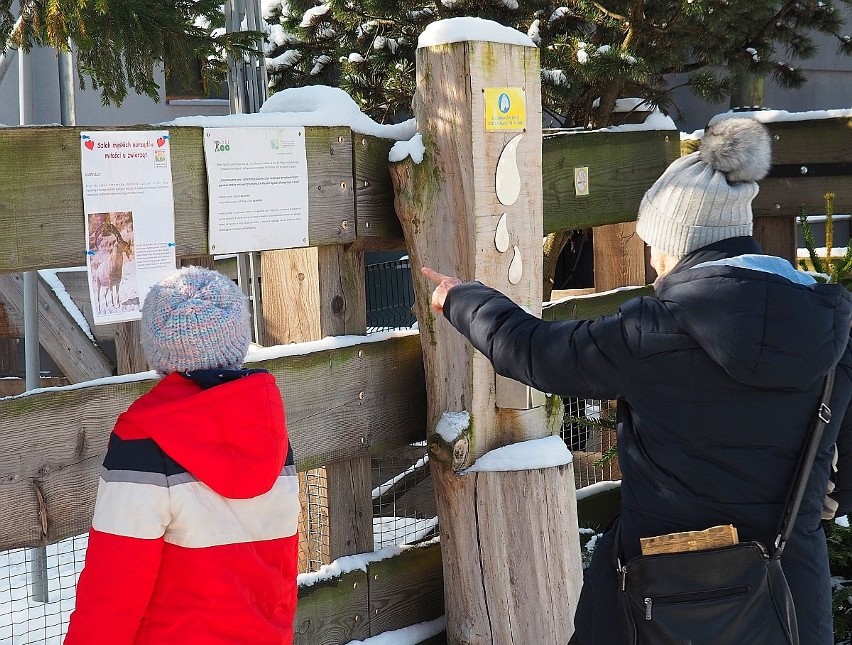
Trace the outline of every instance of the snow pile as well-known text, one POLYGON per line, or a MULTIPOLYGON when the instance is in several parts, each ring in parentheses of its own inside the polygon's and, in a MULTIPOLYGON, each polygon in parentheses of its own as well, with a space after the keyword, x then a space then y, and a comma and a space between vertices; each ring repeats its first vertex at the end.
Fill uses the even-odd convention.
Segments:
POLYGON ((418 334, 417 330, 393 330, 365 335, 329 336, 317 341, 313 341, 283 345, 264 347, 258 345, 250 346, 245 363, 277 359, 286 356, 304 355, 321 351, 343 348, 361 344, 380 342, 388 339, 418 334))
POLYGON ((160 126, 192 126, 209 128, 222 127, 290 127, 299 126, 348 127, 361 134, 396 140, 410 140, 416 132, 416 124, 414 118, 398 124, 379 124, 363 113, 353 99, 344 90, 322 85, 315 85, 305 87, 285 89, 274 94, 263 104, 258 114, 235 114, 223 116, 182 116, 160 126))
POLYGON ((367 566, 372 563, 392 558, 410 549, 433 544, 440 542, 438 537, 416 546, 397 546, 387 547, 373 552, 341 557, 328 564, 323 566, 317 571, 309 573, 302 573, 298 575, 297 579, 299 587, 312 586, 320 582, 331 580, 356 570, 367 572, 367 566))
POLYGON ((451 443, 457 439, 470 425, 470 415, 468 411, 452 412, 444 412, 436 427, 435 432, 441 436, 447 443, 451 443))
POLYGON ((852 109, 832 109, 798 112, 790 112, 783 110, 765 110, 734 112, 730 111, 716 115, 710 120, 709 125, 731 118, 752 118, 762 123, 767 123, 820 120, 838 118, 852 118, 852 109))
POLYGON ((392 163, 401 161, 410 156, 412 160, 415 164, 420 164, 424 158, 425 150, 421 134, 418 132, 412 138, 407 141, 397 141, 392 147, 389 153, 388 160, 392 163))
POLYGON ((353 640, 345 645, 415 645, 441 633, 446 630, 446 617, 442 616, 429 622, 420 623, 396 630, 385 632, 362 641, 363 640, 353 640))
POLYGON ((572 462, 572 455, 563 440, 558 435, 552 435, 544 438, 515 443, 490 451, 481 457, 470 467, 461 472, 465 474, 472 472, 500 472, 530 470, 560 466, 572 462))
POLYGON ((95 340, 88 322, 82 312, 71 298, 57 274, 61 272, 86 272, 86 266, 81 267, 76 267, 60 269, 49 269, 39 270, 38 273, 50 287, 65 309, 72 317, 81 329, 90 339, 94 344, 95 340))
POLYGON ((458 42, 477 41, 484 41, 535 47, 535 45, 529 36, 515 29, 505 26, 493 21, 475 17, 458 17, 433 22, 428 25, 418 38, 418 48, 428 47, 458 42))

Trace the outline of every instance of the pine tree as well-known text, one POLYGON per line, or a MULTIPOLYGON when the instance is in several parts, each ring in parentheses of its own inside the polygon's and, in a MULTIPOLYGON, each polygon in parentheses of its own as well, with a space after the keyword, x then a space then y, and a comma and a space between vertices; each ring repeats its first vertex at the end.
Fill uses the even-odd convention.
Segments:
POLYGON ((339 86, 352 95, 366 113, 382 123, 410 115, 413 92, 415 51, 419 34, 433 20, 462 16, 487 18, 527 33, 541 50, 543 108, 565 126, 607 126, 617 97, 640 97, 667 111, 672 110, 672 86, 665 80, 678 73, 695 94, 718 102, 731 92, 730 68, 772 78, 783 87, 798 87, 805 79, 791 61, 811 57, 817 49, 812 37, 816 31, 836 36, 839 52, 852 55, 852 41, 841 32, 844 25, 838 5, 852 6, 852 0, 633 0, 573 0, 557 7, 537 0, 399 0, 330 0, 320 5, 311 0, 264 0, 265 17, 270 25, 267 65, 273 89, 319 84, 339 86))
POLYGON ((80 86, 85 89, 87 78, 95 89, 100 89, 104 104, 121 104, 130 89, 159 101, 159 88, 154 77, 154 66, 164 64, 167 74, 186 74, 196 58, 209 62, 204 71, 209 78, 222 78, 226 69, 223 60, 225 54, 241 56, 255 52, 256 32, 225 33, 221 0, 21 0, 18 14, 12 12, 13 0, 0 0, 0 35, 7 51, 11 46, 27 51, 34 45, 50 46, 66 52, 71 42, 77 53, 77 64, 80 86))

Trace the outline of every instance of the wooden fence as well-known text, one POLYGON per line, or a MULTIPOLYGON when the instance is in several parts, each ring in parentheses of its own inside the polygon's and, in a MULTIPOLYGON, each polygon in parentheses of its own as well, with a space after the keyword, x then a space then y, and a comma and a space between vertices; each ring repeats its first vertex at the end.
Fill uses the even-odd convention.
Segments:
MULTIPOLYGON (((370 497, 369 458, 426 438, 426 400, 420 344, 416 333, 361 338, 347 346, 327 349, 311 345, 256 364, 274 373, 284 399, 299 472, 326 466, 329 470, 330 559, 372 551, 372 501, 370 497)), ((393 208, 393 193, 386 160, 391 142, 340 128, 308 127, 309 249, 263 252, 265 334, 268 345, 317 340, 325 335, 364 334, 363 251, 404 248, 401 230, 393 208), (289 312, 297 309, 313 328, 299 331, 289 312)), ((93 510, 99 468, 111 427, 118 414, 154 383, 150 379, 80 385, 0 400, 0 550, 49 544, 87 530, 93 510)), ((645 250, 632 225, 642 194, 680 152, 679 135, 673 131, 615 132, 552 132, 543 135, 544 232, 595 227, 596 291, 631 285, 647 293, 645 250), (589 167, 591 192, 587 198, 573 195, 574 167, 589 167)), ((84 234, 78 127, 0 129, 0 272, 7 330, 20 334, 20 311, 13 294, 14 272, 82 265, 84 234)), ((436 618, 444 612, 439 544, 430 544, 301 589, 296 626, 298 643, 341 643, 436 618)), ((829 188, 838 193, 838 213, 852 205, 848 168, 852 154, 852 119, 772 125, 780 165, 845 163, 846 175, 834 168, 828 177, 809 172, 804 179, 768 178, 755 205, 757 233, 770 248, 787 256, 799 202, 829 188), (797 137, 821 142, 819 150, 795 142, 797 137)), ((200 127, 170 127, 178 258, 196 257, 207 253, 207 191, 200 127)), ((611 312, 636 290, 619 290, 597 298, 569 298, 544 308, 543 317, 553 319, 585 317, 611 312)), ((47 341, 78 370, 70 380, 87 381, 79 367, 92 365, 91 353, 98 348, 83 334, 59 335, 47 341)), ((133 325, 124 323, 115 330, 129 339, 130 354, 135 341, 133 325)), ((118 372, 142 371, 133 358, 125 358, 118 372)))

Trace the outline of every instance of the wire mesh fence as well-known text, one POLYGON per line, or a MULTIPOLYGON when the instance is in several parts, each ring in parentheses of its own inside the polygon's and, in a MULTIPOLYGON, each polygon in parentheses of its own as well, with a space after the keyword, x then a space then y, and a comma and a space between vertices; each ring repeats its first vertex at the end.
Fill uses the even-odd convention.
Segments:
POLYGON ((437 535, 437 514, 425 440, 372 458, 374 544, 377 550, 389 546, 414 543, 437 535))
POLYGON ((562 437, 573 454, 574 462, 575 485, 577 489, 602 481, 617 480, 621 478, 616 452, 615 409, 615 401, 569 398, 564 398, 563 403, 565 409, 561 431, 562 437))
POLYGON ((88 534, 67 539, 46 547, 47 563, 46 574, 47 602, 38 602, 34 599, 33 586, 40 575, 36 552, 31 549, 15 549, 0 553, 0 645, 60 645, 66 632, 69 618, 74 608, 77 580, 83 567, 88 534))

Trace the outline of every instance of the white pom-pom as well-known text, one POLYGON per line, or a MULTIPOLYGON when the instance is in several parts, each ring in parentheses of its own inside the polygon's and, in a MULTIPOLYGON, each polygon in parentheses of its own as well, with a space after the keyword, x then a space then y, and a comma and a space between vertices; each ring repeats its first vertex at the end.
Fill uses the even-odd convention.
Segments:
POLYGON ((700 159, 717 170, 724 172, 730 182, 738 182, 757 181, 765 177, 771 166, 771 140, 767 128, 756 120, 745 118, 734 118, 721 121, 708 128, 701 142, 700 159))

